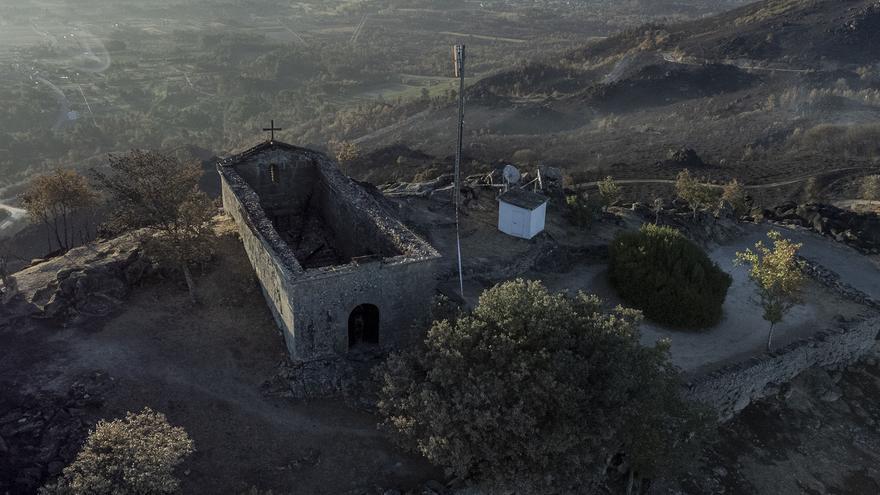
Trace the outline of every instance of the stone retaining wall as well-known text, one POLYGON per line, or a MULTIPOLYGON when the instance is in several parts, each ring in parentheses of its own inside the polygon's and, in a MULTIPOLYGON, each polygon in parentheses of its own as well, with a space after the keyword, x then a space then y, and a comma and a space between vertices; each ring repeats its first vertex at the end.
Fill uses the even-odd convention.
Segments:
MULTIPOLYGON (((728 366, 695 379, 687 385, 685 395, 689 398, 706 404, 714 408, 722 421, 728 420, 755 400, 769 395, 777 391, 780 385, 787 382, 811 367, 838 368, 854 363, 870 351, 876 343, 880 326, 880 315, 842 324, 839 328, 824 330, 808 338, 797 341, 779 350, 728 366)), ((838 274, 811 260, 800 257, 805 274, 842 297, 876 310, 880 308, 880 303, 861 291, 843 282, 838 274)))
POLYGON ((704 403, 714 408, 722 421, 726 421, 753 401, 774 393, 780 385, 789 381, 802 372, 812 367, 839 368, 853 363, 870 351, 875 344, 880 326, 880 317, 872 317, 840 328, 824 330, 807 339, 800 340, 774 352, 750 359, 721 369, 696 379, 687 385, 685 395, 690 399, 704 403))

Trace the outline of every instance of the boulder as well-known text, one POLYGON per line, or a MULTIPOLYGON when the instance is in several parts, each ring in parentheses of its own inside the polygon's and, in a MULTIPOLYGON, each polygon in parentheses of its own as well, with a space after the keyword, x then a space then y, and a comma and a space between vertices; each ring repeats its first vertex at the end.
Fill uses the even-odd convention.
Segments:
POLYGON ((666 165, 686 168, 691 167, 697 168, 705 166, 706 164, 698 154, 692 148, 682 147, 684 148, 670 149, 667 154, 666 165))
POLYGON ((56 319, 69 323, 74 322, 79 323, 91 317, 110 315, 129 294, 131 286, 156 269, 143 254, 137 232, 110 240, 72 249, 66 254, 28 268, 15 274, 18 286, 17 295, 24 304, 25 312, 35 317, 56 319))

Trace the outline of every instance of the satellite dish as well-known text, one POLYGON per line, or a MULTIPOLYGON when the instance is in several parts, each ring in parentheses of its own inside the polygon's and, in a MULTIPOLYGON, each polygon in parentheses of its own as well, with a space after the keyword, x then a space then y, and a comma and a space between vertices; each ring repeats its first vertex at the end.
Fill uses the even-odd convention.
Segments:
POLYGON ((504 179, 507 184, 516 184, 520 181, 521 175, 518 169, 512 165, 508 164, 503 168, 502 175, 504 179))

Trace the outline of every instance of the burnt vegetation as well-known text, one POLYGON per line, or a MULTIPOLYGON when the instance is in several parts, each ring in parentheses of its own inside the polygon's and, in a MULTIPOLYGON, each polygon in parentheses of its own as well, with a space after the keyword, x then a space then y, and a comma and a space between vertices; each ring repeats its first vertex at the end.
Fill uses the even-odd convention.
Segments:
MULTIPOLYGON (((667 157, 668 150, 688 149, 711 166, 700 172, 715 183, 737 179, 748 185, 772 184, 785 178, 833 175, 844 168, 857 177, 873 170, 878 132, 875 122, 880 115, 880 77, 868 48, 877 32, 870 27, 880 21, 877 4, 861 0, 839 2, 775 1, 756 2, 712 17, 677 23, 640 25, 556 56, 547 56, 483 78, 468 88, 469 113, 466 146, 474 170, 501 157, 513 160, 515 150, 530 149, 538 162, 561 168, 577 182, 596 181, 612 172, 617 179, 673 179, 680 170, 697 164, 667 157)), ((426 139, 452 133, 435 122, 452 116, 450 106, 429 111, 436 118, 413 117, 393 134, 398 142, 425 143, 420 150, 442 162, 444 151, 426 139)), ((797 188, 769 188, 754 195, 759 201, 778 202, 797 194, 797 188)), ((385 147, 382 133, 359 140, 359 146, 367 152, 385 147)), ((837 181, 828 193, 836 197, 855 198, 860 192, 837 181)), ((651 189, 634 187, 626 191, 630 199, 648 200, 651 189)), ((434 165, 427 158, 414 176, 434 165)), ((414 170, 398 170, 402 176, 414 170)), ((378 175, 364 171, 364 177, 378 175)))
MULTIPOLYGON (((205 485, 213 492, 240 491, 228 481, 244 471, 269 480, 267 487, 333 491, 388 477, 402 485, 443 471, 456 482, 528 493, 568 493, 599 486, 606 492, 644 493, 656 481, 692 470, 712 415, 687 401, 667 342, 642 346, 641 316, 673 331, 717 328, 732 279, 695 242, 717 241, 736 220, 767 220, 811 230, 873 255, 880 253, 878 216, 820 202, 875 203, 880 199, 880 70, 873 52, 880 41, 880 5, 874 0, 765 0, 743 6, 744 0, 484 2, 408 0, 294 2, 284 14, 272 0, 141 3, 123 0, 81 22, 102 23, 125 9, 126 20, 101 33, 91 58, 32 27, 43 40, 2 54, 11 67, 0 90, 9 118, 0 122, 0 200, 18 195, 35 224, 27 233, 56 256, 99 237, 128 233, 129 252, 105 241, 94 256, 109 261, 99 269, 55 270, 67 257, 49 260, 49 290, 25 287, 48 303, 38 324, 0 308, 0 328, 74 322, 58 339, 80 339, 75 316, 110 317, 148 273, 159 279, 126 304, 143 313, 95 324, 94 340, 134 333, 127 353, 87 356, 81 362, 116 369, 132 359, 123 401, 128 409, 150 386, 156 400, 209 442, 193 458, 189 436, 150 411, 87 429, 106 409, 90 392, 37 404, 17 392, 0 398, 0 455, 0 489, 72 493, 169 493, 205 485), (517 252, 488 235, 462 272, 482 287, 521 268, 565 272, 581 257, 602 257, 614 295, 636 309, 610 309, 595 296, 553 293, 538 282, 510 281, 487 289, 471 312, 454 308, 413 331, 427 331, 427 339, 382 361, 356 408, 298 403, 295 421, 275 399, 308 397, 304 378, 318 361, 286 360, 271 315, 257 298, 271 291, 254 274, 235 227, 217 216, 216 158, 251 144, 267 121, 285 122, 278 138, 329 152, 355 181, 318 170, 324 161, 289 168, 270 160, 250 178, 222 171, 249 203, 243 225, 258 219, 271 247, 290 250, 292 266, 323 282, 359 266, 389 272, 406 257, 434 259, 435 251, 380 210, 392 206, 425 237, 442 237, 456 222, 442 218, 451 203, 454 129, 459 88, 449 74, 448 44, 468 43, 467 114, 462 162, 466 180, 464 240, 495 232, 493 195, 470 185, 499 187, 504 165, 517 164, 524 181, 552 181, 545 234, 517 252), (397 441, 433 466, 403 466, 373 430, 376 417, 359 409, 378 412, 397 441), (162 281, 167 267, 190 289, 187 305, 162 281), (582 248, 555 238, 563 227, 599 243, 582 248), (282 372, 262 385, 288 395, 260 397, 254 391, 279 361, 282 372), (366 189, 352 201, 338 195, 341 186, 366 189), (654 223, 630 232, 632 213, 654 223), (354 468, 327 475, 326 467, 342 460, 354 468), (503 271, 481 272, 513 252, 503 271), (98 164, 90 181, 73 171, 98 164), (267 335, 262 355, 246 346, 267 335), (155 474, 134 483, 123 471, 155 474), (179 383, 163 383, 169 362, 179 383), (293 461, 291 444, 310 446, 293 461), (318 470, 319 451, 313 445, 332 453, 318 470), (241 418, 233 427, 223 419, 230 410, 241 418), (254 368, 240 381, 239 363, 254 368), (203 422, 223 431, 206 434, 203 422)), ((332 298, 308 287, 316 301, 293 312, 316 311, 299 338, 312 343, 318 323, 347 322, 347 347, 370 355, 386 339, 379 326, 407 329, 370 301, 331 316, 332 298)), ((3 371, 26 380, 59 380, 65 370, 32 377, 26 349, 42 347, 38 333, 12 331, 10 340, 17 353, 3 371)), ((746 256, 771 329, 798 300, 776 297, 760 284, 765 250, 746 256)), ((31 258, 24 248, 13 258, 5 242, 0 245, 0 301, 19 296, 15 272, 31 258)), ((368 280, 379 304, 417 277, 410 272, 399 280, 368 280)), ((45 5, 0 5, 2 20, 29 22, 45 5)), ((48 26, 67 30, 73 6, 43 14, 48 26)), ((0 226, 14 222, 18 209, 0 209, 0 226)), ((66 366, 67 348, 50 357, 66 366)), ((433 292, 433 275, 417 288, 433 292)))

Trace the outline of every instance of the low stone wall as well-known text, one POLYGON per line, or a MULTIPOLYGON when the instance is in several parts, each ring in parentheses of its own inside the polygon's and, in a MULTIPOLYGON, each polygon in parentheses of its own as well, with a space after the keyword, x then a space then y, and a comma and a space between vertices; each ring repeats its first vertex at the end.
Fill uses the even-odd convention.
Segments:
POLYGON ((848 300, 870 307, 880 311, 880 302, 873 299, 867 294, 842 281, 840 276, 836 272, 832 271, 817 263, 805 257, 799 257, 802 263, 803 271, 806 275, 848 300))
POLYGON ((722 421, 726 421, 753 401, 774 393, 780 385, 789 381, 802 372, 812 367, 839 368, 853 363, 870 351, 875 344, 880 326, 880 317, 872 317, 840 328, 821 331, 809 338, 795 342, 775 352, 756 357, 721 369, 698 378, 687 385, 685 395, 692 400, 702 402, 714 408, 722 421))

